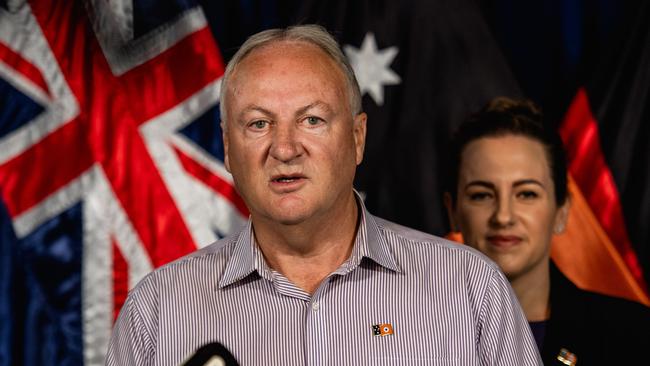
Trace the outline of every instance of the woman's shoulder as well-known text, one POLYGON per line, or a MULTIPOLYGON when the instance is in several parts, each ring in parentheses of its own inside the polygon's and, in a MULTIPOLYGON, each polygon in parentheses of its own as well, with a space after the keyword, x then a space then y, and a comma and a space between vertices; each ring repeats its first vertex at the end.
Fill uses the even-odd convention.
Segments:
POLYGON ((600 320, 617 319, 628 317, 647 317, 650 322, 650 308, 642 304, 635 301, 582 289, 578 287, 572 282, 551 262, 551 300, 554 306, 559 306, 563 303, 568 303, 576 307, 576 310, 581 312, 589 310, 588 314, 595 312, 600 320))
POLYGON ((599 336, 609 333, 608 337, 618 337, 626 338, 638 334, 637 330, 643 331, 646 335, 650 325, 650 308, 635 301, 586 290, 580 289, 554 267, 551 279, 551 304, 552 318, 558 318, 561 322, 576 325, 575 332, 591 333, 599 336))
POLYGON ((629 361, 632 365, 640 357, 645 357, 647 345, 650 344, 650 335, 647 331, 650 327, 650 308, 634 301, 580 289, 562 274, 553 264, 551 274, 551 315, 545 338, 543 356, 546 363, 555 365, 555 358, 563 348, 576 355, 580 364, 624 364, 629 361))

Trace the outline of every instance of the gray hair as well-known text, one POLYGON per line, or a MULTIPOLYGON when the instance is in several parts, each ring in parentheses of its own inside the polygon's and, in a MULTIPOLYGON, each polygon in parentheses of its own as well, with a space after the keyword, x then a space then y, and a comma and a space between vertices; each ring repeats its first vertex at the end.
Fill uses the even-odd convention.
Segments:
POLYGON ((220 111, 222 122, 222 128, 226 128, 225 124, 226 118, 226 97, 229 81, 236 67, 254 50, 270 43, 284 41, 300 41, 312 44, 321 48, 340 68, 346 78, 350 107, 354 116, 362 112, 360 89, 352 67, 340 48, 337 41, 334 38, 324 27, 312 24, 310 25, 299 25, 281 29, 269 29, 256 34, 247 39, 228 63, 221 83, 220 96, 220 111))

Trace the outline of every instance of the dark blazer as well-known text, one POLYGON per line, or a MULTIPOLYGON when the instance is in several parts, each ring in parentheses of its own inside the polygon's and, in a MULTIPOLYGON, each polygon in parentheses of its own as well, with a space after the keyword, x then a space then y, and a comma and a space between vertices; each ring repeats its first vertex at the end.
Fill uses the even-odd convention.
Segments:
POLYGON ((551 291, 550 295, 551 317, 547 324, 541 354, 545 365, 568 365, 559 361, 557 357, 562 348, 577 357, 577 366, 593 365, 650 365, 650 308, 635 302, 582 290, 577 287, 564 276, 551 261, 551 291))

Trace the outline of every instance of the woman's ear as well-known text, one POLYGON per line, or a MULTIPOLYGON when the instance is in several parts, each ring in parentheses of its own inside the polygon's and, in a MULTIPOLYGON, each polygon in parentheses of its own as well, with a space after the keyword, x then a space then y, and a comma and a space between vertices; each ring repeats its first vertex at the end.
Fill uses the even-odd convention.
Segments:
POLYGON ((460 230, 459 226, 457 224, 454 213, 454 204, 453 199, 450 193, 449 192, 445 192, 443 196, 443 201, 446 208, 447 213, 452 233, 453 232, 459 232, 460 230))
POLYGON ((554 224, 553 232, 556 234, 561 234, 565 231, 569 215, 571 203, 568 196, 565 202, 562 206, 560 206, 556 214, 554 224))

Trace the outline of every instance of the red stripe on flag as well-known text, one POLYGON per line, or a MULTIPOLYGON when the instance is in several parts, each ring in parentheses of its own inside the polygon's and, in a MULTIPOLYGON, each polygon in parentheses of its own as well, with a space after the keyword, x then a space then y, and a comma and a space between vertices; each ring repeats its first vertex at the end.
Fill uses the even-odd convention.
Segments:
POLYGON ((628 237, 622 209, 616 185, 600 147, 598 126, 590 107, 586 92, 582 87, 576 95, 568 111, 560 129, 560 133, 564 141, 569 157, 569 170, 577 183, 598 220, 616 247, 635 278, 642 288, 646 289, 642 268, 628 237))
POLYGON ((0 59, 9 66, 24 76, 43 91, 46 95, 51 96, 48 86, 41 72, 29 61, 25 59, 19 54, 0 42, 0 59))
POLYGON ((243 216, 248 216, 249 214, 248 210, 244 202, 235 190, 234 186, 195 161, 180 150, 174 146, 175 151, 178 156, 181 163, 185 170, 192 175, 203 182, 232 203, 243 216))
POLYGON ((571 204, 566 231, 560 235, 554 235, 552 239, 551 252, 551 257, 562 272, 577 286, 582 289, 631 300, 650 306, 650 299, 644 290, 633 275, 619 252, 599 222, 574 179, 569 174, 568 187, 571 197, 571 204))
POLYGON ((128 293, 128 265, 119 248, 115 240, 111 240, 113 256, 113 320, 116 320, 123 305, 126 300, 128 293))
POLYGON ((3 198, 10 214, 14 217, 24 212, 43 200, 49 195, 69 183, 80 175, 92 165, 93 159, 90 148, 86 143, 85 131, 76 127, 78 121, 75 119, 47 136, 40 142, 4 164, 0 165, 0 185, 3 198))
POLYGON ((119 77, 120 89, 120 94, 126 96, 125 105, 138 105, 131 112, 135 121, 141 124, 145 123, 162 112, 171 109, 223 75, 224 71, 224 65, 219 51, 210 30, 206 27, 189 35, 170 48, 148 61, 119 77))

